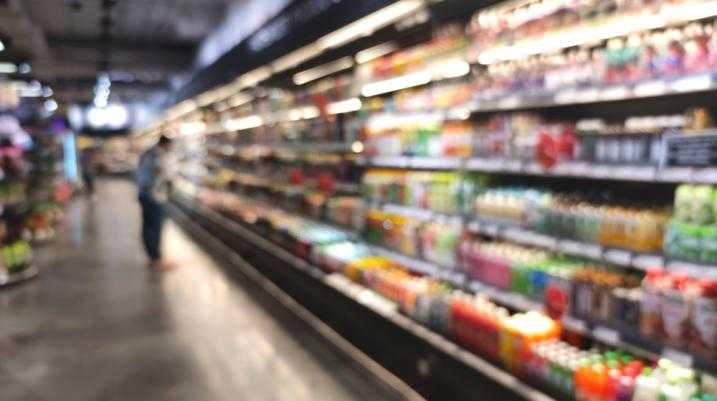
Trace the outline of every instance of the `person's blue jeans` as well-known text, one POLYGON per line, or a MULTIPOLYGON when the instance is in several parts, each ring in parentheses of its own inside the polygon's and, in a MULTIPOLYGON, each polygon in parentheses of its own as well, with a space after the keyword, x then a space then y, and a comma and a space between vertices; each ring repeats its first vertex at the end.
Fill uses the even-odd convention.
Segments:
POLYGON ((158 202, 150 196, 140 195, 139 199, 142 210, 142 238, 145 249, 151 261, 158 261, 161 257, 161 248, 160 250, 162 228, 164 217, 164 210, 162 204, 158 202))

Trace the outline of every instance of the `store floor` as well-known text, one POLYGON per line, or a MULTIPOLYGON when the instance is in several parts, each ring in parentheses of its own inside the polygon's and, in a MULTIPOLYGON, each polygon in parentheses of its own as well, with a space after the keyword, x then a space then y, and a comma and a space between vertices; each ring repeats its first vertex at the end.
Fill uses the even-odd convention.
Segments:
POLYGON ((114 179, 99 182, 99 200, 94 204, 79 199, 69 207, 65 224, 60 229, 58 242, 38 251, 38 264, 43 273, 35 281, 0 291, 0 399, 4 401, 102 401, 121 400, 154 401, 289 400, 293 401, 400 400, 399 396, 344 354, 338 351, 308 326, 255 286, 231 278, 170 221, 165 232, 165 249, 170 257, 182 263, 180 269, 164 274, 148 273, 138 238, 139 214, 131 182, 114 179))

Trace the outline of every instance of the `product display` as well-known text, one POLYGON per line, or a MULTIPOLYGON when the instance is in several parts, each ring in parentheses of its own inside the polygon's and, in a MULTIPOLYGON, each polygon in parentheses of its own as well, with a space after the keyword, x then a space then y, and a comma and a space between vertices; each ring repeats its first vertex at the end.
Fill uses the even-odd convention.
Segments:
MULTIPOLYGON (((330 63, 291 73, 291 85, 283 84, 281 71, 213 103, 197 107, 207 132, 180 137, 180 148, 189 149, 193 137, 201 138, 197 152, 187 158, 174 201, 206 207, 324 271, 319 273, 361 285, 361 303, 389 301, 395 310, 552 397, 582 401, 705 401, 715 399, 710 377, 717 373, 717 193, 713 162, 715 109, 708 97, 717 87, 717 8, 713 1, 595 1, 531 0, 477 8, 466 26, 449 19, 422 30, 420 22, 409 21, 396 32, 413 32, 363 50, 334 49, 343 56, 330 63)), ((169 127, 189 124, 191 113, 166 122, 169 127)))

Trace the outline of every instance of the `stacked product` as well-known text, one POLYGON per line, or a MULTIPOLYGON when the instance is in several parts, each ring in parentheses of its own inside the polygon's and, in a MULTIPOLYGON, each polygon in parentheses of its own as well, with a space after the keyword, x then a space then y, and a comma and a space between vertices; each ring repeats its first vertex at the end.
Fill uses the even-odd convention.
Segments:
POLYGON ((703 185, 685 185, 678 186, 675 195, 675 201, 673 217, 669 224, 664 243, 664 251, 667 256, 685 260, 709 263, 717 263, 717 192, 714 187, 703 185))
POLYGON ((685 349, 690 348, 695 354, 710 358, 717 358, 717 281, 713 279, 698 279, 677 273, 670 274, 660 270, 649 270, 642 283, 643 293, 640 320, 640 329, 643 335, 669 344, 674 347, 685 349))

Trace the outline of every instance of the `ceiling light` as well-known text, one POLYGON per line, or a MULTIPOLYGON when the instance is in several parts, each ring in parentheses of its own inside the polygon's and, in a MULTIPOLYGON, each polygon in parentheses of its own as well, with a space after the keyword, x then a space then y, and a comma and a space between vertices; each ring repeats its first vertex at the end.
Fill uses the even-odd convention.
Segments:
POLYGON ((235 108, 250 102, 254 99, 253 98, 252 96, 246 93, 238 93, 230 98, 229 97, 228 103, 230 107, 235 108))
POLYGON ((45 110, 49 113, 52 113, 57 110, 58 106, 57 102, 56 101, 52 99, 49 99, 45 101, 44 106, 45 110))
POLYGON ((388 42, 363 50, 358 52, 355 57, 356 63, 361 64, 366 63, 373 60, 386 55, 396 50, 397 50, 397 45, 392 42, 388 42))
POLYGON ((345 57, 338 60, 312 68, 298 73, 293 76, 293 80, 296 85, 302 85, 315 80, 332 74, 353 67, 353 61, 351 57, 345 57))
POLYGON ((0 40, 0 52, 5 50, 5 46, 2 40, 0 40))
POLYGON ((45 86, 42 90, 43 97, 48 98, 52 96, 53 96, 54 92, 49 86, 45 86))
POLYGON ((282 57, 271 63, 271 67, 275 73, 281 72, 292 68, 299 65, 321 53, 323 49, 316 43, 312 43, 312 44, 302 47, 282 57))
POLYGON ((362 106, 361 100, 357 98, 351 98, 344 100, 335 102, 328 105, 327 109, 328 113, 333 115, 352 112, 360 110, 362 106))
POLYGON ((249 129, 258 127, 263 125, 263 119, 258 115, 253 115, 249 116, 225 121, 223 124, 225 129, 228 131, 237 131, 249 129))
POLYGON ((363 85, 361 92, 363 96, 370 97, 400 90, 408 88, 427 84, 431 82, 431 74, 425 70, 381 81, 373 82, 363 85))
POLYGON ((16 73, 18 69, 16 65, 12 63, 2 62, 0 62, 0 73, 8 74, 12 74, 16 73))
POLYGON ((319 39, 322 48, 326 49, 339 47, 356 39, 373 34, 374 32, 391 24, 422 8, 425 4, 425 0, 401 0, 377 11, 350 24, 319 39))
POLYGON ((30 64, 26 63, 20 63, 18 67, 18 71, 22 74, 27 74, 31 72, 32 70, 30 64))
POLYGON ((272 73, 271 68, 267 66, 263 66, 247 73, 243 75, 239 78, 240 87, 243 88, 251 87, 255 86, 262 81, 270 77, 272 73))

